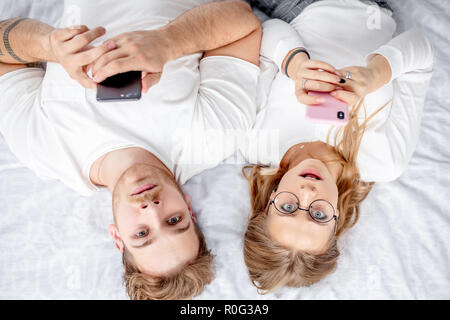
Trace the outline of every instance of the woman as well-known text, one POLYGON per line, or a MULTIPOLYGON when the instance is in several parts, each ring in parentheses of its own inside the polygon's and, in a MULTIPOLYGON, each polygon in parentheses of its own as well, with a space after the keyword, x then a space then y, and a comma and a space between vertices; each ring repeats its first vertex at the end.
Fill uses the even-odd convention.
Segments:
POLYGON ((392 39, 396 26, 389 10, 378 6, 373 2, 353 0, 323 0, 314 2, 288 24, 278 19, 268 20, 264 23, 260 88, 262 98, 253 133, 241 150, 248 161, 257 164, 244 168, 244 174, 249 182, 252 210, 244 240, 244 256, 251 280, 257 288, 264 292, 270 292, 282 286, 308 286, 320 280, 335 269, 339 255, 337 239, 358 221, 360 203, 366 198, 374 183, 394 180, 404 171, 413 152, 418 138, 421 114, 432 69, 433 58, 431 45, 423 34, 417 30, 410 30, 392 39), (321 99, 314 91, 326 92, 348 104, 350 109, 349 120, 345 128, 305 121, 305 105, 321 104, 321 99))

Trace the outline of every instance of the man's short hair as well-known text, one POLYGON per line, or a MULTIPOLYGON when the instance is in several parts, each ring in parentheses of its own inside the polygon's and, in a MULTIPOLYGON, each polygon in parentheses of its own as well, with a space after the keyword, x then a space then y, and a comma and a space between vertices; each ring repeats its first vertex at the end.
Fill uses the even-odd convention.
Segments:
POLYGON ((199 239, 199 250, 198 255, 195 260, 182 268, 179 272, 165 276, 160 276, 154 277, 139 271, 130 252, 124 247, 123 259, 124 271, 123 280, 128 296, 133 300, 156 300, 191 299, 201 293, 206 285, 212 281, 214 273, 212 261, 213 261, 213 256, 208 248, 203 234, 196 223, 194 227, 199 239))

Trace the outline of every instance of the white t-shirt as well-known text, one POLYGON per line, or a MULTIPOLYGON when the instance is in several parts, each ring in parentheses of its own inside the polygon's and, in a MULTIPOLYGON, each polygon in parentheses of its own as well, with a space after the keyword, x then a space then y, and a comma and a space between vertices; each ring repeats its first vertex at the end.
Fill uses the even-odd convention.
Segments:
MULTIPOLYGON (((368 116, 390 101, 392 101, 370 121, 362 140, 357 160, 361 178, 366 181, 388 181, 396 179, 404 170, 415 148, 420 129, 420 119, 431 74, 433 61, 432 47, 426 37, 417 30, 413 29, 391 39, 397 25, 388 12, 356 0, 322 0, 308 6, 290 25, 278 19, 268 20, 263 25, 264 30, 262 44, 261 80, 259 85, 258 112, 253 133, 248 136, 247 143, 240 149, 243 156, 250 162, 277 167, 288 149, 298 143, 318 140, 326 142, 331 125, 314 123, 304 119, 306 106, 298 102, 295 96, 295 83, 280 72, 281 63, 289 51, 297 47, 305 47, 313 59, 328 62, 338 69, 349 66, 366 66, 366 60, 371 54, 378 53, 384 56, 389 61, 393 74, 390 83, 365 97, 365 109, 368 116)), ((332 145, 338 127, 334 127, 329 141, 332 145)), ((364 120, 364 109, 361 109, 359 119, 364 120)))
MULTIPOLYGON (((164 66, 160 82, 149 90, 139 101, 102 103, 96 102, 96 90, 85 89, 72 79, 58 63, 48 63, 46 72, 39 69, 21 69, 0 77, 0 90, 2 94, 0 106, 0 130, 10 148, 19 160, 36 172, 41 178, 56 178, 83 195, 89 195, 97 189, 89 179, 90 168, 96 159, 111 151, 134 146, 143 148, 153 153, 173 172, 178 182, 182 184, 194 175, 207 168, 215 166, 237 150, 237 144, 229 143, 229 133, 251 128, 256 116, 256 89, 260 71, 257 66, 237 58, 221 56, 208 57, 200 61, 201 54, 194 54, 171 61, 164 66)), ((65 12, 60 26, 71 25, 75 23, 85 24, 92 28, 102 24, 107 30, 107 35, 96 41, 95 45, 121 32, 157 28, 162 26, 186 11, 207 1, 196 0, 160 1, 72 1, 65 1, 65 12), (80 19, 71 20, 78 11, 80 19)))

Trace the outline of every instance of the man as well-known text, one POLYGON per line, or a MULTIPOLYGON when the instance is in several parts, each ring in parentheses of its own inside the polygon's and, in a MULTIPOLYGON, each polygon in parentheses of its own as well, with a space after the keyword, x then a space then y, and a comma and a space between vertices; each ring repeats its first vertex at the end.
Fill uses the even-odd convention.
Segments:
MULTIPOLYGON (((101 186, 107 187, 112 194, 114 223, 107 228, 123 258, 125 270, 124 279, 129 297, 135 299, 173 299, 190 298, 199 294, 212 279, 212 258, 194 217, 188 196, 184 195, 179 186, 200 171, 216 165, 236 150, 237 146, 218 144, 216 137, 230 130, 247 130, 255 118, 255 105, 261 26, 248 5, 240 1, 209 2, 200 0, 152 1, 142 0, 130 2, 118 1, 99 2, 66 0, 65 7, 78 6, 83 25, 56 29, 32 19, 12 19, 0 22, 0 31, 3 40, 0 44, 0 131, 14 154, 41 177, 57 178, 83 195, 90 195, 101 186), (96 83, 114 74, 132 70, 143 71, 143 96, 139 101, 104 103, 96 102, 96 83), (48 62, 46 72, 35 67, 38 62, 48 62), (105 26, 91 29, 86 27, 99 24, 105 26)), ((70 19, 66 10, 62 24, 70 19)))

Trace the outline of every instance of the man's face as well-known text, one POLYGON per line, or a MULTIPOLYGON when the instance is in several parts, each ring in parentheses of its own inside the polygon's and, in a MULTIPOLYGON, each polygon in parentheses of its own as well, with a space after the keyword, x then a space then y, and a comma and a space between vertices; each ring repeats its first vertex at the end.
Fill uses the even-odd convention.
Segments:
POLYGON ((199 240, 195 230, 189 203, 189 198, 182 193, 171 176, 163 170, 149 165, 139 164, 127 170, 120 178, 113 192, 114 225, 110 225, 109 230, 121 253, 125 246, 140 271, 153 276, 165 275, 175 272, 197 257, 199 248, 199 240))

